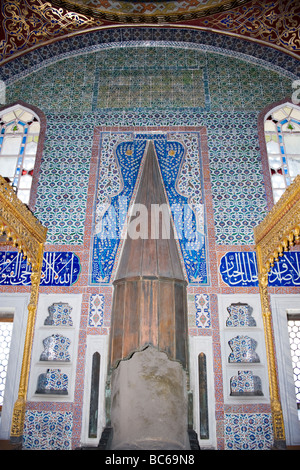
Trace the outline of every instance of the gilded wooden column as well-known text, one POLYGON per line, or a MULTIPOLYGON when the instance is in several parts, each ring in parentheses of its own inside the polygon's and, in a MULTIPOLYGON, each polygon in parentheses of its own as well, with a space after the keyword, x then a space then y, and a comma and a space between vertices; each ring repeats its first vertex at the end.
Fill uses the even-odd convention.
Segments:
POLYGON ((276 363, 273 332, 272 329, 272 315, 270 305, 268 290, 268 272, 266 268, 262 268, 259 272, 259 283, 263 322, 264 328, 266 347, 268 366, 269 388, 273 423, 274 441, 274 445, 277 447, 285 447, 285 434, 283 417, 281 404, 279 396, 278 382, 276 368, 276 363))
POLYGON ((43 251, 40 252, 40 262, 32 267, 31 282, 31 289, 30 300, 28 306, 28 316, 25 340, 19 388, 17 401, 15 403, 13 413, 11 431, 11 441, 20 444, 22 439, 26 407, 26 400, 30 367, 30 363, 34 329, 38 298, 43 256, 43 251))

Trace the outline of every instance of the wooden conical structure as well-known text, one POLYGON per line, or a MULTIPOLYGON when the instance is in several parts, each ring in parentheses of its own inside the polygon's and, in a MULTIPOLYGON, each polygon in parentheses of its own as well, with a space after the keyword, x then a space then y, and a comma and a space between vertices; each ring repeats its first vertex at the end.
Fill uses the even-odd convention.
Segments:
POLYGON ((144 164, 134 206, 141 212, 137 217, 133 214, 129 222, 127 234, 115 279, 110 342, 110 420, 113 433, 111 448, 116 450, 153 449, 190 449, 188 437, 188 418, 187 364, 188 360, 187 335, 187 306, 186 285, 172 225, 168 203, 153 142, 149 141, 144 156, 144 164), (162 230, 158 230, 159 220, 153 216, 153 210, 159 207, 167 208, 162 219, 162 230), (131 228, 139 226, 138 234, 131 228))
MULTIPOLYGON (((110 364, 113 368, 121 360, 129 357, 133 353, 151 345, 161 351, 166 352, 169 358, 179 361, 187 369, 187 308, 186 283, 174 233, 170 209, 168 218, 165 211, 161 219, 162 227, 158 230, 158 219, 153 216, 158 207, 169 208, 156 153, 153 141, 149 141, 146 148, 144 165, 135 201, 135 206, 140 208, 140 221, 143 226, 140 237, 133 237, 128 234, 124 244, 114 282, 114 298, 113 302, 110 347, 110 364)), ((132 216, 128 224, 128 228, 137 221, 136 217, 132 216)))

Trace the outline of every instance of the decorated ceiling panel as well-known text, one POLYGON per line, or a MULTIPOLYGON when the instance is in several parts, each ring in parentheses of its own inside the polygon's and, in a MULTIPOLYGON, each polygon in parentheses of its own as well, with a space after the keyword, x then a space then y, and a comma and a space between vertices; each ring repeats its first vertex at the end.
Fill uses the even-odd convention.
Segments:
POLYGON ((188 31, 197 30, 219 33, 228 37, 245 39, 245 49, 249 41, 274 48, 297 58, 299 57, 300 45, 299 21, 300 17, 300 3, 296 0, 254 0, 250 1, 240 0, 233 1, 199 0, 188 1, 183 0, 150 2, 106 0, 54 0, 50 2, 45 2, 41 0, 5 0, 1 2, 0 20, 1 24, 0 35, 0 64, 8 61, 37 48, 71 36, 81 35, 91 31, 138 25, 143 26, 159 25, 161 29, 172 27, 184 28, 188 31))

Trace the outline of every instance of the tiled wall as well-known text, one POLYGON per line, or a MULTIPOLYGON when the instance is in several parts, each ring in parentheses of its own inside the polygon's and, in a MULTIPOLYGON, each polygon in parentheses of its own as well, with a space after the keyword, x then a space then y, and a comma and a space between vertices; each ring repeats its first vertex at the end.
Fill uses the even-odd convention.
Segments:
POLYGON ((90 284, 91 267, 90 260, 92 231, 97 183, 102 132, 117 133, 125 129, 145 132, 153 130, 190 132, 195 130, 200 133, 201 147, 199 154, 203 170, 203 181, 206 221, 209 279, 205 287, 189 286, 189 331, 191 336, 210 336, 212 341, 214 372, 216 433, 215 448, 269 448, 272 437, 269 404, 224 404, 221 342, 217 293, 240 293, 242 302, 243 293, 258 293, 258 288, 231 288, 222 284, 218 271, 218 261, 221 255, 231 250, 253 250, 253 228, 265 215, 267 207, 257 127, 258 114, 266 105, 292 94, 292 79, 279 74, 277 66, 266 68, 258 65, 258 61, 244 60, 209 51, 185 48, 147 47, 111 48, 62 59, 15 81, 11 78, 6 94, 8 103, 21 99, 40 108, 46 114, 47 124, 45 144, 34 213, 48 229, 47 249, 55 251, 75 251, 80 258, 82 271, 77 282, 69 288, 41 288, 42 293, 81 293, 83 297, 79 331, 78 354, 73 403, 29 402, 26 420, 24 444, 26 448, 77 448, 80 444, 83 402, 85 351, 87 335, 105 335, 109 332, 111 300, 111 285, 94 286, 90 284), (64 421, 63 429, 59 424, 62 417, 64 421))

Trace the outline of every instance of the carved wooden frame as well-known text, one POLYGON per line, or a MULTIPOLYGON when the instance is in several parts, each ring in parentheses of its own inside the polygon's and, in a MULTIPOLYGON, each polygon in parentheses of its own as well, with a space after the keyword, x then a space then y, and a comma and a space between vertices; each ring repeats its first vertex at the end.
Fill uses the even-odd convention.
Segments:
POLYGON ((24 423, 27 391, 31 352, 39 289, 43 259, 44 245, 46 239, 47 229, 43 227, 28 208, 17 197, 13 189, 1 175, 0 177, 0 235, 4 235, 7 243, 17 248, 19 252, 23 252, 23 256, 32 267, 30 300, 28 306, 28 316, 24 348, 18 395, 17 401, 14 406, 11 431, 11 441, 19 444, 22 439, 24 423))
POLYGON ((282 410, 280 401, 276 365, 275 351, 272 322, 272 315, 268 290, 268 274, 270 270, 283 254, 296 244, 300 244, 300 175, 298 175, 279 200, 273 207, 264 219, 254 230, 257 257, 259 285, 267 353, 269 382, 272 416, 273 416, 274 442, 274 447, 285 447, 285 434, 282 410))

